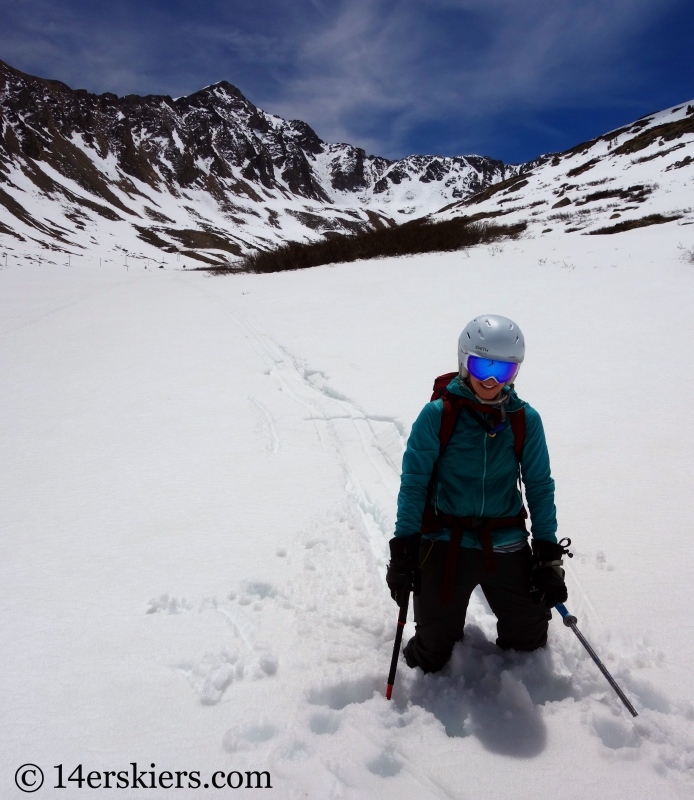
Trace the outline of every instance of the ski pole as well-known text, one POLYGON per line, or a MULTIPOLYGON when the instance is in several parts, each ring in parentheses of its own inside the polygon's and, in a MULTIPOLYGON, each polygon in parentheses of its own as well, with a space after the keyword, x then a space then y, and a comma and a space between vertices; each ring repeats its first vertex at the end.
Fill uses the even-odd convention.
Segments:
POLYGON ((407 619, 410 595, 408 591, 402 604, 399 608, 399 614, 393 652, 386 693, 386 698, 390 701, 395 680, 401 645, 404 627, 407 619))
POLYGON ((581 633, 577 627, 577 618, 569 613, 568 609, 562 604, 557 604, 555 607, 558 612, 562 616, 564 625, 571 628, 579 640, 626 707, 633 717, 639 716, 631 703, 599 658, 593 649, 581 633))

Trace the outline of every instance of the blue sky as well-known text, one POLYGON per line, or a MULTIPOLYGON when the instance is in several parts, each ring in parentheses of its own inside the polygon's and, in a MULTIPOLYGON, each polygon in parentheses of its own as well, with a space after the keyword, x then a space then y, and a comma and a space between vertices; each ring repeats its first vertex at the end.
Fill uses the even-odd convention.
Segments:
POLYGON ((308 122, 325 141, 346 141, 379 155, 397 158, 413 153, 453 155, 479 153, 511 162, 526 161, 542 153, 561 150, 648 113, 694 98, 694 2, 685 0, 110 0, 0 0, 0 58, 21 70, 96 92, 184 95, 223 78, 236 85, 252 102, 269 112, 308 122))

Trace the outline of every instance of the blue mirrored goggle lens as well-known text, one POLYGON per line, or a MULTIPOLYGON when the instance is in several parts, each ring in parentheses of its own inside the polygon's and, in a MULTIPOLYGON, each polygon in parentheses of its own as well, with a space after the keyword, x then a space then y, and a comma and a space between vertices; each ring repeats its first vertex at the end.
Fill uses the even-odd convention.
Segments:
POLYGON ((518 366, 515 362, 492 360, 470 355, 468 358, 467 368, 470 374, 478 380, 482 381, 491 377, 495 378, 497 382, 502 384, 511 381, 517 372, 518 366))

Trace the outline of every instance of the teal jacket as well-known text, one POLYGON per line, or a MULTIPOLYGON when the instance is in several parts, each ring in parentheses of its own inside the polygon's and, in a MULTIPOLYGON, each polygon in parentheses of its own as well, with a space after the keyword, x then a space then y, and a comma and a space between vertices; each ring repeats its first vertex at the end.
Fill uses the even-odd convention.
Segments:
MULTIPOLYGON (((467 413, 461 413, 448 445, 437 466, 432 501, 440 513, 470 517, 506 517, 518 515, 523 505, 518 486, 518 464, 514 451, 514 437, 509 423, 492 438, 467 413)), ((396 537, 413 535, 420 531, 431 476, 439 455, 439 433, 444 401, 438 399, 426 405, 413 425, 404 456, 395 533, 396 537)), ((526 431, 521 464, 521 471, 531 521, 532 537, 556 542, 556 510, 554 502, 554 482, 551 476, 549 457, 541 418, 537 411, 520 399, 514 391, 507 387, 503 390, 510 394, 506 409, 511 414, 525 407, 526 431)), ((497 547, 514 544, 527 538, 527 533, 516 527, 492 531, 493 545, 497 547)), ((447 387, 449 392, 475 400, 474 394, 455 378, 447 387)), ((462 547, 481 547, 477 534, 465 530, 462 547)), ((431 539, 450 539, 450 530, 444 530, 423 535, 431 539)))

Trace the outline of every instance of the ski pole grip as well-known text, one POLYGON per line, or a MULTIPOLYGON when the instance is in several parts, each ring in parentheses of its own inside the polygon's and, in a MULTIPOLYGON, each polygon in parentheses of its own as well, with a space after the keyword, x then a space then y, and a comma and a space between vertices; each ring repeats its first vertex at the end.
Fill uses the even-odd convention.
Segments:
POLYGON ((555 608, 563 618, 563 622, 566 627, 571 627, 571 625, 577 623, 577 618, 570 614, 568 610, 564 604, 559 603, 555 605, 555 608))

